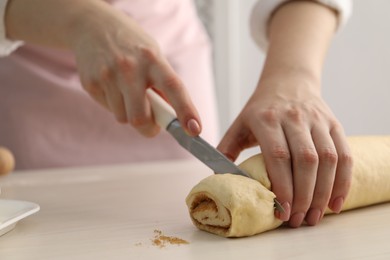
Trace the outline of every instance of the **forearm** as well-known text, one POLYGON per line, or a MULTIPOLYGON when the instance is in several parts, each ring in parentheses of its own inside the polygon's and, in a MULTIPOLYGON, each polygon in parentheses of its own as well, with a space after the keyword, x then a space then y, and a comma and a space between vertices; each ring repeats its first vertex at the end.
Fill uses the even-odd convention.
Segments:
POLYGON ((82 34, 81 29, 88 18, 92 18, 110 12, 107 4, 99 0, 85 0, 81 1, 71 0, 36 0, 32 1, 24 0, 9 0, 5 16, 6 31, 8 39, 17 40, 22 40, 26 42, 47 46, 61 48, 69 48, 72 40, 78 34, 82 34))
POLYGON ((337 20, 336 13, 331 9, 314 2, 308 1, 292 1, 289 3, 285 4, 278 9, 270 20, 269 27, 269 47, 267 57, 262 76, 263 79, 276 75, 283 76, 287 73, 297 73, 318 81, 320 80, 323 62, 330 42, 336 28, 337 20))

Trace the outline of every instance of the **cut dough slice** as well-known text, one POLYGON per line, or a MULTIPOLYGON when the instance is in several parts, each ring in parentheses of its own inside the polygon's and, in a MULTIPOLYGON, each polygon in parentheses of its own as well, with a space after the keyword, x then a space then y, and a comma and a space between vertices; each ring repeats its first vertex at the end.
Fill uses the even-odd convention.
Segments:
MULTIPOLYGON (((274 201, 275 195, 271 190, 271 184, 268 178, 262 155, 258 154, 243 162, 240 167, 249 173, 254 179, 230 174, 219 174, 210 176, 204 179, 192 189, 186 199, 190 216, 195 226, 202 230, 226 237, 237 237, 250 236, 274 229, 281 225, 282 221, 274 217, 274 201)), ((348 138, 354 161, 353 176, 351 188, 343 207, 342 211, 390 201, 390 136, 357 136, 348 138)), ((327 214, 332 213, 328 208, 327 214)))

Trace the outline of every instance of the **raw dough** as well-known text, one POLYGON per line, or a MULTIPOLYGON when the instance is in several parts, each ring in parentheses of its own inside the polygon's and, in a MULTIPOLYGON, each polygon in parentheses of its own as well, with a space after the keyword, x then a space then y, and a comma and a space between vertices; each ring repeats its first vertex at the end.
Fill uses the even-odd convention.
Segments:
MULTIPOLYGON (((280 220, 274 217, 274 202, 275 194, 270 191, 271 185, 267 175, 262 155, 260 154, 252 157, 243 162, 240 167, 245 170, 256 180, 231 174, 219 174, 210 176, 204 179, 192 189, 187 197, 186 201, 192 221, 200 229, 225 237, 240 237, 253 235, 276 228, 282 224, 280 220)), ((357 136, 348 138, 354 161, 352 186, 343 207, 344 210, 390 201, 390 136, 357 136)), ((328 208, 327 213, 332 213, 328 208)))

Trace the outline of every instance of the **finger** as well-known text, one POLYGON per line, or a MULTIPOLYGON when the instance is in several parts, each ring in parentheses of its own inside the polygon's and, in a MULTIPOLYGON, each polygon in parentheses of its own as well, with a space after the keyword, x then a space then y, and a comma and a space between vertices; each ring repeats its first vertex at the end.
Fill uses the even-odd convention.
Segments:
POLYGON ((260 145, 263 154, 268 175, 272 184, 272 191, 275 193, 276 197, 284 209, 284 212, 276 211, 274 215, 284 222, 285 221, 289 220, 291 212, 291 207, 293 200, 293 182, 291 168, 291 158, 288 145, 282 128, 279 122, 276 118, 273 112, 269 111, 269 114, 256 125, 252 125, 253 132, 260 145))
POLYGON ((110 106, 108 104, 106 99, 106 95, 104 89, 95 81, 91 81, 87 83, 84 83, 82 80, 82 83, 83 87, 90 96, 96 101, 108 110, 110 110, 110 106))
POLYGON ((292 158, 293 180, 293 202, 289 224, 292 227, 299 227, 302 223, 312 201, 313 194, 315 185, 319 159, 310 133, 309 129, 301 124, 297 123, 284 127, 292 158))
POLYGON ((101 72, 102 83, 101 81, 102 86, 103 85, 107 102, 108 105, 110 109, 114 114, 116 118, 119 122, 126 123, 127 121, 126 109, 124 103, 123 97, 121 92, 118 87, 116 82, 115 81, 115 77, 111 70, 105 69, 101 72))
POLYGON ((337 152, 332 139, 329 133, 326 129, 314 127, 312 131, 312 135, 315 147, 317 151, 319 158, 319 162, 316 182, 312 201, 308 212, 305 219, 308 225, 316 225, 320 220, 322 218, 329 201, 333 187, 336 172, 337 160, 337 152))
POLYGON ((171 67, 167 63, 157 59, 155 56, 148 57, 153 60, 153 64, 150 68, 150 76, 152 80, 154 87, 157 91, 161 93, 164 98, 170 103, 176 112, 178 119, 187 133, 192 136, 196 136, 200 134, 201 130, 201 123, 199 115, 188 94, 186 89, 181 81, 171 67))
POLYGON ((220 151, 227 157, 234 162, 238 158, 239 154, 245 149, 251 147, 257 143, 256 139, 253 136, 248 128, 244 126, 238 117, 229 128, 216 148, 220 151))
POLYGON ((351 185, 353 161, 349 146, 347 142, 345 134, 341 126, 338 126, 332 129, 331 134, 337 151, 338 157, 338 162, 336 170, 336 174, 333 189, 330 200, 329 204, 329 208, 333 210, 334 212, 339 213, 341 210, 351 185))
POLYGON ((123 96, 127 117, 127 119, 133 127, 143 135, 148 137, 155 136, 159 131, 158 125, 154 122, 151 107, 146 95, 147 82, 144 74, 137 66, 136 62, 126 58, 120 62, 120 69, 121 73, 117 76, 117 83, 123 96))

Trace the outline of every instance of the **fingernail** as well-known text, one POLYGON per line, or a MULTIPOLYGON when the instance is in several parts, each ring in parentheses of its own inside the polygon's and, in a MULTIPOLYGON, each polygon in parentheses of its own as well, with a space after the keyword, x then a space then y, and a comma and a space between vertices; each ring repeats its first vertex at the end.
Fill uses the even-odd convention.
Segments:
POLYGON ((311 208, 307 214, 306 216, 306 220, 307 224, 313 226, 317 224, 320 220, 322 215, 322 211, 319 209, 311 208))
POLYGON ((297 228, 297 227, 301 226, 302 223, 305 215, 303 212, 296 212, 298 213, 294 213, 291 217, 289 222, 289 226, 293 228, 297 228))
POLYGON ((279 219, 280 219, 280 214, 281 214, 279 210, 275 210, 274 212, 274 216, 279 219))
POLYGON ((234 162, 235 160, 235 158, 231 155, 227 153, 223 153, 228 159, 234 162))
POLYGON ((282 205, 282 206, 284 210, 284 212, 280 212, 280 215, 279 219, 283 221, 288 221, 290 217, 291 211, 291 207, 289 203, 288 202, 284 202, 282 205))
POLYGON ((187 127, 189 130, 191 135, 197 135, 199 134, 201 130, 200 131, 200 126, 196 120, 194 119, 190 119, 187 123, 187 127))
POLYGON ((333 201, 331 209, 336 213, 340 213, 342 209, 342 207, 344 203, 344 198, 340 196, 341 197, 338 197, 333 201))

